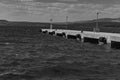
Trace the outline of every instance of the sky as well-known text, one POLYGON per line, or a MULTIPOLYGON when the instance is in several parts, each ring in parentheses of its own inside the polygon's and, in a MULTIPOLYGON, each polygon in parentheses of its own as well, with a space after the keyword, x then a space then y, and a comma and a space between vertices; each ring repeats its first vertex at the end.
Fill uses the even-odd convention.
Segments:
POLYGON ((55 22, 65 22, 66 20, 66 16, 68 16, 68 21, 78 21, 87 20, 96 19, 96 13, 99 12, 99 18, 119 18, 120 16, 120 0, 0 0, 0 19, 3 19, 11 21, 22 21, 39 22, 49 22, 52 17, 54 23, 55 22))

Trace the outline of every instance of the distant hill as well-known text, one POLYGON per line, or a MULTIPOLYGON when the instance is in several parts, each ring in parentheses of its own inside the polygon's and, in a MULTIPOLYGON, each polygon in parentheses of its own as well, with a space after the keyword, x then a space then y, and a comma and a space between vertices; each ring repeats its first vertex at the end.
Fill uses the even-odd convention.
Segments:
MULTIPOLYGON (((51 23, 47 22, 32 22, 18 21, 20 22, 14 21, 0 20, 0 27, 1 25, 6 26, 16 26, 14 25, 21 26, 47 26, 51 23)), ((98 22, 101 23, 109 23, 107 22, 112 23, 120 23, 120 18, 100 18, 99 20, 98 18, 98 22)), ((67 24, 83 24, 96 23, 97 20, 95 19, 94 20, 90 20, 80 21, 68 22, 67 24)), ((66 25, 66 23, 67 22, 55 22, 52 24, 59 25, 66 25)))
MULTIPOLYGON (((78 30, 89 31, 93 31, 93 28, 97 27, 96 26, 96 19, 92 20, 81 21, 69 22, 66 24, 65 22, 63 23, 58 23, 54 24, 54 27, 52 28, 56 28, 59 29, 57 28, 63 29, 67 29, 78 30)), ((109 32, 116 33, 120 33, 120 18, 100 18, 102 19, 98 19, 98 26, 101 32, 109 32)))
MULTIPOLYGON (((67 29, 78 30, 93 31, 93 28, 97 27, 96 26, 96 19, 92 20, 80 21, 71 22, 65 23, 67 22, 54 22, 53 24, 53 28, 56 29, 67 29)), ((0 20, 0 27, 2 31, 4 29, 2 28, 9 27, 6 29, 11 28, 15 28, 22 29, 27 28, 27 29, 31 28, 31 30, 35 28, 36 28, 36 30, 40 29, 41 28, 50 28, 50 23, 48 22, 49 23, 41 22, 18 22, 14 21, 0 20)), ((100 18, 102 19, 98 19, 98 26, 100 29, 100 31, 105 32, 113 32, 117 33, 119 32, 120 34, 120 18, 100 18)))
POLYGON ((120 22, 120 18, 101 18, 97 20, 96 19, 92 20, 79 21, 75 21, 74 23, 79 23, 92 22, 97 22, 95 21, 102 22, 120 22))
POLYGON ((38 26, 43 27, 49 26, 49 23, 36 22, 22 22, 10 21, 4 20, 0 20, 0 26, 35 26, 33 27, 37 26, 38 28, 38 26))
POLYGON ((64 26, 69 25, 76 26, 74 25, 79 26, 85 26, 89 27, 92 26, 96 26, 96 22, 98 22, 99 26, 102 27, 119 27, 120 25, 120 18, 103 18, 96 20, 97 19, 91 20, 82 21, 68 22, 66 25, 66 22, 61 22, 63 23, 59 22, 61 23, 53 23, 56 25, 61 26, 59 25, 63 26, 64 24, 64 26))

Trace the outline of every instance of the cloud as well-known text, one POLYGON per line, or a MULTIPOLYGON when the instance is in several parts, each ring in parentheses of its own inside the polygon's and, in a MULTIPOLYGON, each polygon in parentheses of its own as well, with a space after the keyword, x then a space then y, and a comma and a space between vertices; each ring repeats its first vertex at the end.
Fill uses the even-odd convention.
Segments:
POLYGON ((19 0, 23 2, 30 1, 35 1, 33 0, 19 0))
MULTIPOLYGON (((111 2, 114 0, 109 0, 109 3, 108 0, 0 0, 0 11, 4 14, 0 15, 1 16, 8 17, 9 19, 22 20, 30 20, 35 21, 40 19, 41 20, 47 20, 44 18, 48 18, 52 17, 57 20, 63 20, 65 16, 70 16, 71 20, 88 19, 94 19, 96 16, 96 12, 98 11, 103 12, 100 14, 105 17, 112 16, 114 17, 120 15, 117 13, 120 13, 120 6, 114 3, 118 0, 115 0, 112 5, 111 2)), ((120 2, 119 0, 118 3, 120 2)))
POLYGON ((74 2, 79 1, 77 0, 60 0, 58 1, 63 1, 74 2))
POLYGON ((33 0, 36 2, 44 2, 49 3, 58 2, 65 3, 63 2, 68 3, 77 3, 80 4, 78 3, 85 4, 90 4, 88 3, 92 4, 90 3, 95 4, 120 4, 120 0, 33 0))
POLYGON ((102 17, 113 17, 111 18, 119 17, 120 16, 119 12, 120 14, 120 5, 113 5, 113 6, 106 8, 101 11, 102 13, 102 17))
MULTIPOLYGON (((84 14, 91 12, 93 10, 95 10, 101 8, 101 5, 87 4, 74 4, 62 3, 58 2, 48 3, 40 2, 36 2, 32 0, 19 0, 14 3, 16 4, 5 2, 3 0, 2 4, 4 4, 7 8, 8 9, 12 10, 9 12, 11 13, 8 13, 9 16, 14 18, 19 17, 19 18, 23 17, 22 20, 25 17, 29 18, 27 17, 30 16, 28 17, 34 16, 38 16, 43 15, 41 16, 46 16, 46 15, 50 17, 55 17, 53 18, 57 17, 57 19, 65 17, 67 15, 73 16, 81 14, 81 15, 84 14)), ((15 0, 10 0, 13 1, 15 0)))

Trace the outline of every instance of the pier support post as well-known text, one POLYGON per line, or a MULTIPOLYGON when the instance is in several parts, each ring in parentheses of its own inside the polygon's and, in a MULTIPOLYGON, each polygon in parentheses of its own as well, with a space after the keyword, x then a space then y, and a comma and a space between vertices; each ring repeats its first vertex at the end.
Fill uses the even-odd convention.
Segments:
POLYGON ((106 43, 105 48, 107 52, 111 51, 111 41, 110 36, 107 36, 107 45, 106 43))
POLYGON ((84 42, 84 35, 82 30, 81 35, 81 42, 84 42))
POLYGON ((107 43, 106 45, 105 43, 105 48, 107 52, 110 52, 111 50, 111 43, 107 43))

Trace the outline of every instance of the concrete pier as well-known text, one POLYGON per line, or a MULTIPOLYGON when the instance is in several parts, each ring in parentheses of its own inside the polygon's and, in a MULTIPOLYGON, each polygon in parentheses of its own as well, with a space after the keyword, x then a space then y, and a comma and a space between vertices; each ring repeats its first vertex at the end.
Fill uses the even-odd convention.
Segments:
POLYGON ((81 37, 81 42, 89 42, 97 44, 104 44, 106 45, 106 48, 109 49, 113 46, 119 48, 120 48, 120 35, 119 33, 114 33, 100 32, 85 31, 80 32, 82 31, 74 30, 68 30, 56 29, 58 30, 54 29, 42 29, 42 31, 44 31, 53 32, 54 30, 55 34, 59 34, 57 33, 62 34, 63 32, 66 36, 66 38, 69 34, 69 39, 71 34, 71 38, 73 35, 75 40, 75 35, 77 40, 77 35, 80 35, 81 37), (103 43, 102 43, 98 40, 101 38, 105 38, 106 40, 106 44, 103 40, 103 43), (119 44, 119 45, 117 44, 118 42, 119 44))

